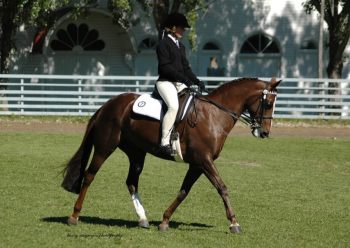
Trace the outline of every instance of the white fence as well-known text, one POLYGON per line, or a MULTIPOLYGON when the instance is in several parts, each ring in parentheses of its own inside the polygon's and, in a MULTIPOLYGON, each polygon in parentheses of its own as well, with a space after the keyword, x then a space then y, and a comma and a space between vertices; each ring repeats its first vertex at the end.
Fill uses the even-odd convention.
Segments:
MULTIPOLYGON (((112 97, 124 92, 148 93, 152 91, 157 77, 133 76, 93 76, 49 75, 22 75, 0 74, 0 115, 71 115, 80 116, 93 114, 102 104, 112 97)), ((350 79, 342 80, 299 78, 284 78, 279 87, 275 113, 275 118, 326 119, 350 119, 350 79)), ((200 79, 208 83, 208 89, 215 88, 220 83, 230 81, 237 78, 225 77, 200 77, 200 79)), ((261 78, 269 81, 271 78, 261 78)))

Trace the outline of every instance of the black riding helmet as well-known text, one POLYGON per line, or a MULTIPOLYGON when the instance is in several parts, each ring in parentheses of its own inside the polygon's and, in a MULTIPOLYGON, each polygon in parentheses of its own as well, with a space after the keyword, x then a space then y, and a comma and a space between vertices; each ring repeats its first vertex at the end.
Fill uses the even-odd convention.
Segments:
POLYGON ((183 14, 179 13, 172 13, 170 14, 169 14, 164 24, 164 27, 167 28, 173 28, 174 26, 179 27, 190 28, 190 27, 186 18, 183 14))

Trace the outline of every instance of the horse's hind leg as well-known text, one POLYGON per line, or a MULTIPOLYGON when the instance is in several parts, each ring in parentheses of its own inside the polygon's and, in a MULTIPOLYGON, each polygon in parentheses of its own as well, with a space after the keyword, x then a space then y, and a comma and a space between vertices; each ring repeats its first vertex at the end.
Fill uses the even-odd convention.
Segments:
POLYGON ((159 226, 159 230, 161 231, 165 231, 169 229, 169 221, 172 215, 175 211, 176 209, 188 195, 193 185, 201 175, 204 172, 199 168, 190 164, 190 165, 185 177, 179 193, 175 200, 174 201, 164 213, 162 222, 159 226))
POLYGON ((138 191, 138 187, 139 177, 143 169, 146 153, 142 151, 130 150, 123 150, 127 153, 130 163, 129 168, 129 172, 126 181, 126 183, 134 205, 137 216, 138 214, 139 220, 139 226, 145 228, 149 228, 149 223, 146 216, 145 211, 140 198, 138 191))
POLYGON ((73 225, 78 223, 78 219, 82 208, 83 202, 87 192, 88 188, 94 179, 95 176, 104 162, 108 157, 111 154, 100 153, 95 151, 89 167, 85 173, 84 178, 80 192, 77 200, 75 204, 73 213, 68 220, 68 225, 73 225))

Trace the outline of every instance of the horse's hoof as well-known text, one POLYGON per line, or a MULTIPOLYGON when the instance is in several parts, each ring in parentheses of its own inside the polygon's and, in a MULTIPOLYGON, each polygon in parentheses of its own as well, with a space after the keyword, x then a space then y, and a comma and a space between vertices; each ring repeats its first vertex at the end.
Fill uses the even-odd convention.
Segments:
POLYGON ((67 224, 70 225, 77 225, 78 223, 78 218, 76 218, 72 216, 70 216, 67 221, 67 224))
POLYGON ((159 225, 159 229, 158 227, 159 231, 161 231, 163 232, 169 230, 169 225, 167 224, 162 223, 159 225))
POLYGON ((149 223, 147 219, 141 219, 139 222, 139 227, 146 228, 148 229, 149 227, 149 223))
POLYGON ((242 231, 242 230, 239 224, 231 224, 229 228, 232 234, 233 233, 241 233, 242 231))

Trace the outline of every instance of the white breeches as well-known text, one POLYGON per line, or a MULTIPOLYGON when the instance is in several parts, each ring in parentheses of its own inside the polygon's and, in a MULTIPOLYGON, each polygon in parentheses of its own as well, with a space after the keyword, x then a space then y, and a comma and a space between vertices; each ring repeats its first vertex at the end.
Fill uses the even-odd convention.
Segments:
POLYGON ((178 110, 179 106, 178 96, 178 92, 182 91, 183 89, 187 87, 185 84, 181 83, 174 83, 167 81, 157 81, 156 86, 159 93, 162 98, 166 104, 168 108, 167 112, 164 116, 162 123, 162 132, 161 145, 168 145, 170 142, 170 138, 171 130, 174 124, 178 110))

